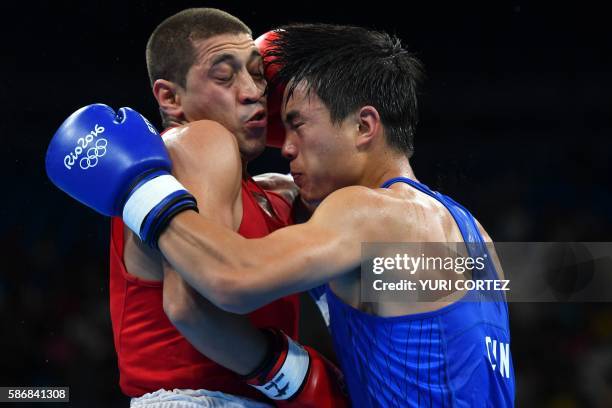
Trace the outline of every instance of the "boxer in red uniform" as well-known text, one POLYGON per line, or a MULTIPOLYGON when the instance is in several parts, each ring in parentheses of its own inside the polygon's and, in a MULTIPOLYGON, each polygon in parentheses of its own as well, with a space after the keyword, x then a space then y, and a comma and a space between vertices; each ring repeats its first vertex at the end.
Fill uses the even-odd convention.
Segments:
MULTIPOLYGON (((162 258, 159 253, 146 246, 116 217, 111 227, 110 274, 111 315, 120 373, 120 385, 123 392, 132 398, 131 406, 160 407, 172 402, 178 406, 265 406, 254 400, 287 399, 297 406, 333 406, 333 402, 325 402, 327 391, 335 386, 337 372, 313 351, 309 350, 310 361, 296 360, 288 350, 297 345, 290 338, 296 339, 299 310, 296 295, 282 298, 246 316, 235 315, 222 311, 194 292, 162 258), (271 390, 272 379, 297 370, 301 382, 289 389, 271 390), (254 326, 274 329, 261 331, 254 326)), ((156 27, 147 44, 147 68, 166 131, 163 137, 173 163, 172 172, 194 195, 201 204, 202 215, 236 231, 246 238, 261 237, 291 222, 290 193, 285 196, 259 188, 246 171, 247 163, 263 151, 266 138, 265 82, 261 58, 254 44, 248 27, 235 17, 215 9, 188 9, 169 18, 156 27), (191 147, 208 143, 201 129, 186 124, 203 119, 213 120, 229 130, 237 140, 242 161, 241 185, 232 185, 230 175, 216 174, 216 183, 201 183, 214 173, 215 163, 204 166, 196 173, 191 171, 192 163, 199 162, 191 147), (201 173, 206 166, 206 177, 201 173)))

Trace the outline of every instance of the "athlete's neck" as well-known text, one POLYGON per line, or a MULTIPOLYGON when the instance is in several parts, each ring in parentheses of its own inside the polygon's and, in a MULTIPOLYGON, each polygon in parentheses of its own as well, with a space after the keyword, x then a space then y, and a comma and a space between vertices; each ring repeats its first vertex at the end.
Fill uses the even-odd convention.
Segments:
POLYGON ((383 183, 392 178, 399 177, 405 177, 413 180, 417 180, 407 157, 403 155, 396 155, 392 153, 388 157, 384 157, 383 160, 378 160, 365 168, 360 185, 372 188, 379 188, 383 183))

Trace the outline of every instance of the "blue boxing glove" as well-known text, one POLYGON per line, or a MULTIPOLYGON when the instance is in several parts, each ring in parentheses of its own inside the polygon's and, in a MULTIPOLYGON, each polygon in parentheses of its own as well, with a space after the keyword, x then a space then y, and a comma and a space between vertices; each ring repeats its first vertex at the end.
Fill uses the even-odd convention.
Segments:
POLYGON ((109 216, 121 216, 126 225, 140 237, 148 246, 156 247, 159 236, 172 217, 182 211, 189 209, 197 210, 196 200, 171 174, 171 161, 160 136, 153 126, 140 114, 129 108, 120 108, 117 113, 111 108, 101 103, 82 107, 66 119, 52 138, 46 154, 46 168, 48 176, 56 186, 74 198, 100 213, 109 216))

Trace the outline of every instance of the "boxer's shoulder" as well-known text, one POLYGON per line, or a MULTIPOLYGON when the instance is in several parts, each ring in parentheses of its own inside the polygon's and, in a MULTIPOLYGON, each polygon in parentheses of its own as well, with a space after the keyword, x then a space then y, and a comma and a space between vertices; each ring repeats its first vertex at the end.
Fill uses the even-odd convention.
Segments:
POLYGON ((396 209, 401 209, 405 212, 406 207, 428 205, 424 200, 412 191, 406 191, 399 194, 388 189, 375 189, 362 186, 349 186, 337 190, 331 193, 321 204, 318 208, 327 211, 340 211, 345 212, 349 211, 356 215, 359 214, 366 216, 370 216, 378 214, 385 215, 392 213, 396 209))
POLYGON ((168 130, 164 135, 164 141, 167 148, 171 151, 190 153, 206 153, 209 155, 215 155, 220 150, 224 152, 230 151, 239 155, 237 140, 229 130, 219 123, 211 120, 199 120, 168 130))
POLYGON ((380 198, 375 191, 367 187, 361 186, 348 186, 334 191, 327 196, 321 203, 315 213, 320 213, 356 211, 362 211, 366 210, 380 201, 380 198))
POLYGON ((351 236, 358 236, 366 240, 429 241, 434 240, 445 242, 450 230, 452 237, 457 235, 456 239, 460 241, 460 235, 454 234, 454 228, 458 230, 450 214, 440 202, 412 188, 388 189, 373 189, 361 186, 350 186, 336 191, 329 195, 321 204, 313 216, 315 220, 323 225, 334 226, 339 225, 343 231, 348 231, 351 236))
POLYGON ((202 193, 202 189, 210 189, 213 184, 221 189, 216 193, 223 195, 223 191, 230 190, 232 197, 239 190, 242 171, 242 163, 237 142, 233 134, 219 123, 207 120, 193 122, 168 130, 164 135, 164 141, 172 162, 172 174, 197 197, 202 193))
POLYGON ((313 222, 341 231, 347 236, 378 239, 382 237, 386 230, 385 225, 393 223, 396 215, 390 209, 392 205, 388 197, 377 190, 362 186, 350 186, 333 191, 319 206, 312 217, 313 222))

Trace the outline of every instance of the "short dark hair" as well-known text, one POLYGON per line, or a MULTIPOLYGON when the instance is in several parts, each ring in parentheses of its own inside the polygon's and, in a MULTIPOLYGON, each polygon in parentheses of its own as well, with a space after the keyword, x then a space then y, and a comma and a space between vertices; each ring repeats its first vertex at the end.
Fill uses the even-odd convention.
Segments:
POLYGON ((423 76, 421 63, 409 52, 403 48, 399 39, 386 33, 368 30, 360 27, 323 24, 291 24, 281 28, 264 58, 280 65, 278 73, 272 80, 272 85, 287 84, 289 97, 300 83, 305 84, 307 91, 314 91, 327 107, 333 123, 339 123, 362 106, 371 105, 377 109, 384 127, 388 144, 410 157, 414 150, 414 134, 418 119, 417 88, 423 76))
POLYGON ((185 88, 186 83, 186 75, 196 59, 194 41, 204 40, 216 35, 227 34, 239 34, 243 33, 252 34, 248 26, 239 19, 224 11, 212 8, 190 8, 182 11, 164 20, 152 33, 147 43, 146 52, 146 62, 151 85, 158 79, 165 79, 176 83, 185 88))

